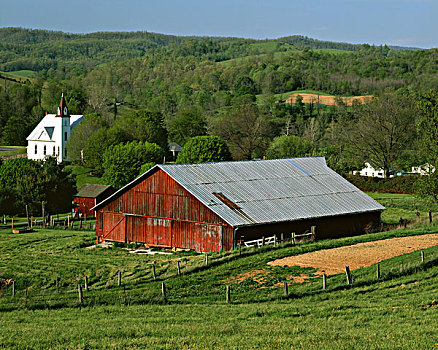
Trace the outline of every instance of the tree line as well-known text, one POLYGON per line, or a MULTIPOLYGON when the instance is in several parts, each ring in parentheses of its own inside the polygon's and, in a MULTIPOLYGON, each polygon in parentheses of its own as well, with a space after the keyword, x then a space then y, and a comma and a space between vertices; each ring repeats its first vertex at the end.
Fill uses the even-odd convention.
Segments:
POLYGON ((81 35, 7 28, 0 30, 0 65, 10 70, 15 59, 53 60, 56 64, 37 68, 37 77, 29 84, 18 84, 8 81, 0 89, 0 139, 3 144, 26 144, 26 137, 47 111, 53 114, 64 92, 71 114, 85 114, 85 120, 73 132, 68 147, 73 160, 88 167, 116 187, 122 186, 155 164, 169 158, 167 143, 172 140, 184 147, 178 162, 322 155, 332 168, 343 173, 362 167, 365 160, 388 173, 435 161, 424 154, 424 129, 428 124, 423 120, 430 112, 424 102, 438 85, 437 50, 397 50, 390 47, 321 42, 303 37, 292 37, 261 41, 231 38, 183 38, 143 32, 133 33, 97 33, 81 35), (295 104, 285 103, 284 92, 311 90, 338 95, 374 95, 369 104, 347 106, 339 98, 332 107, 314 103, 304 104, 299 97, 295 104), (215 155, 214 149, 222 150, 215 155))

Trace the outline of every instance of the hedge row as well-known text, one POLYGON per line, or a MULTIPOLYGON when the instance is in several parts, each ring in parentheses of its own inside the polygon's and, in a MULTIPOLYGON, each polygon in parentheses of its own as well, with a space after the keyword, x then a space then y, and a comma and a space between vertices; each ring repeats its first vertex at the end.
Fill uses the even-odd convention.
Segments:
POLYGON ((415 183, 419 176, 420 175, 406 175, 389 178, 381 179, 383 178, 370 177, 355 175, 348 174, 346 176, 347 180, 363 191, 370 192, 396 193, 411 194, 415 193, 415 183))

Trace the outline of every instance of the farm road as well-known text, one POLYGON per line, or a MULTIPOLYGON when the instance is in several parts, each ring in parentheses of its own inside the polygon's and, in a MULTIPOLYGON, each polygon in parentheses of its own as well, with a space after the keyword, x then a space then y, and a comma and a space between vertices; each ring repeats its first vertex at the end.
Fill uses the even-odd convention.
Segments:
POLYGON ((288 257, 267 263, 272 266, 290 266, 313 267, 329 275, 336 274, 344 272, 344 267, 348 265, 352 271, 362 267, 366 267, 384 260, 397 256, 433 246, 438 245, 438 234, 428 234, 426 235, 395 238, 371 242, 361 243, 355 245, 317 251, 295 256, 288 257))

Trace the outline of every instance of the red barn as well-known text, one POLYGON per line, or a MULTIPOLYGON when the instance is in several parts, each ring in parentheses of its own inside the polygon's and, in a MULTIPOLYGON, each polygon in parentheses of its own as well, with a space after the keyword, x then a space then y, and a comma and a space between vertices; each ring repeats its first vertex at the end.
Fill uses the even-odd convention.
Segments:
POLYGON ((86 184, 79 188, 78 193, 74 196, 73 205, 74 207, 73 212, 75 217, 82 215, 86 215, 88 217, 94 216, 94 212, 92 209, 93 207, 106 198, 111 195, 116 191, 112 186, 91 184, 86 184))
POLYGON ((96 211, 96 229, 97 241, 141 242, 152 246, 189 248, 201 252, 235 249, 238 240, 249 240, 282 233, 286 236, 310 230, 310 226, 317 226, 317 238, 345 236, 362 233, 374 226, 379 225, 382 206, 328 167, 323 157, 193 164, 175 164, 157 165, 94 207, 96 211))

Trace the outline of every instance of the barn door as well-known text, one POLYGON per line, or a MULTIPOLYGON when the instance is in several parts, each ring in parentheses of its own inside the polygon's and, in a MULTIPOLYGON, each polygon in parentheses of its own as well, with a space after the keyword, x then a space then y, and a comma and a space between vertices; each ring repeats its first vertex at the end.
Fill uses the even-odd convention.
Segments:
POLYGON ((145 243, 150 245, 170 247, 172 246, 171 228, 171 220, 167 219, 158 218, 154 218, 148 217, 143 222, 143 230, 145 238, 145 243))
POLYGON ((121 242, 126 242, 126 226, 125 215, 118 213, 103 213, 103 240, 107 240, 121 242))

